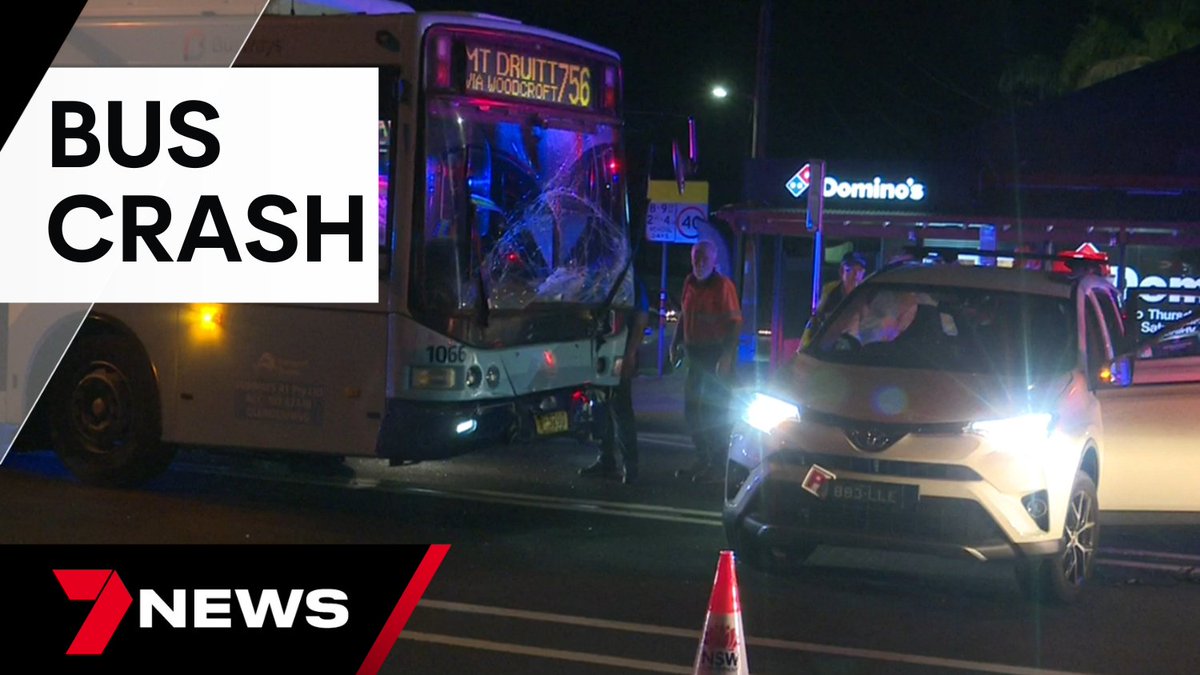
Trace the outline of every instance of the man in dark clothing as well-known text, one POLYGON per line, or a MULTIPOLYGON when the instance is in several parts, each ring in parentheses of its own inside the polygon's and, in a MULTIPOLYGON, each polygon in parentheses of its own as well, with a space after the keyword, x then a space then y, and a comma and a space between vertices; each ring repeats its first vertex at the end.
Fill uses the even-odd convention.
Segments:
POLYGON ((692 247, 692 272, 685 281, 682 298, 682 313, 671 347, 672 357, 678 361, 680 348, 684 349, 689 362, 685 390, 685 416, 697 452, 692 466, 677 471, 675 476, 697 482, 707 482, 721 477, 724 468, 722 459, 731 433, 729 410, 734 360, 736 355, 738 333, 742 319, 736 290, 732 281, 716 271, 716 247, 711 241, 701 241, 692 247))
POLYGON ((593 464, 580 470, 579 475, 621 480, 627 484, 634 482, 638 475, 638 459, 637 432, 632 401, 632 380, 637 374, 638 367, 637 356, 649 319, 648 293, 640 277, 631 271, 634 277, 634 292, 633 305, 625 314, 628 331, 623 355, 619 363, 613 366, 618 369, 619 383, 613 390, 605 407, 608 412, 608 417, 602 437, 599 457, 593 464), (617 449, 619 445, 624 472, 619 471, 617 464, 617 449))

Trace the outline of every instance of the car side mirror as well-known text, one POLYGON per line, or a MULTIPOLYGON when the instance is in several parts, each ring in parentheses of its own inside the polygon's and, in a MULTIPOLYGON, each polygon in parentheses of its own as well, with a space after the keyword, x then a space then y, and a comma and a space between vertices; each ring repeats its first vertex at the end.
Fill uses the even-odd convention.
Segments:
POLYGON ((1102 388, 1124 388, 1130 386, 1133 380, 1134 359, 1132 355, 1127 354, 1116 357, 1112 362, 1100 367, 1095 374, 1094 380, 1097 387, 1102 388))

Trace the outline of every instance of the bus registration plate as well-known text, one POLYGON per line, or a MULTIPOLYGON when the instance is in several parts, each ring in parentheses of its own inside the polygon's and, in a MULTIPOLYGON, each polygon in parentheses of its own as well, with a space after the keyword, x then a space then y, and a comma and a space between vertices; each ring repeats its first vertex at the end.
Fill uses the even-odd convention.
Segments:
POLYGON ((539 435, 549 435, 567 432, 569 428, 568 414, 564 411, 558 411, 549 414, 537 415, 535 419, 536 430, 539 435))

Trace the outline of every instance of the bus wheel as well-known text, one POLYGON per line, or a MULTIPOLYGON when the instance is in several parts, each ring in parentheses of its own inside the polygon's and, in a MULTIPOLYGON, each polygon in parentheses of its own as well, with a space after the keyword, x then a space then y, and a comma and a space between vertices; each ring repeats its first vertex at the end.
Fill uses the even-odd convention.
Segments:
POLYGON ((154 374, 143 356, 128 340, 112 335, 79 337, 66 353, 46 393, 55 451, 69 470, 85 483, 109 486, 132 486, 150 479, 164 471, 173 459, 174 449, 161 444, 161 417, 154 374))

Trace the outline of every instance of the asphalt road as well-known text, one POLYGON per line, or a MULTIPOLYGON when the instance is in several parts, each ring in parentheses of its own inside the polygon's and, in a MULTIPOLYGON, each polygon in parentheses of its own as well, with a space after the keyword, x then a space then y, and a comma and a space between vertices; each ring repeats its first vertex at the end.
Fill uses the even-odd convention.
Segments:
MULTIPOLYGON (((167 474, 138 491, 108 490, 78 485, 48 452, 11 456, 0 471, 0 542, 12 544, 235 543, 450 543, 450 552, 381 672, 605 673, 632 672, 690 673, 724 536, 717 515, 720 486, 679 483, 670 473, 689 459, 686 441, 667 433, 644 434, 642 480, 633 486, 577 477, 574 472, 592 459, 592 449, 568 441, 500 449, 446 461, 394 468, 369 460, 333 466, 185 451, 167 474)), ((798 576, 769 576, 739 564, 738 574, 751 673, 1083 672, 1092 673, 1193 673, 1200 653, 1194 638, 1200 631, 1200 539, 1195 528, 1107 530, 1095 586, 1076 607, 1045 607, 1024 601, 1007 566, 841 549, 820 549, 798 576)))

